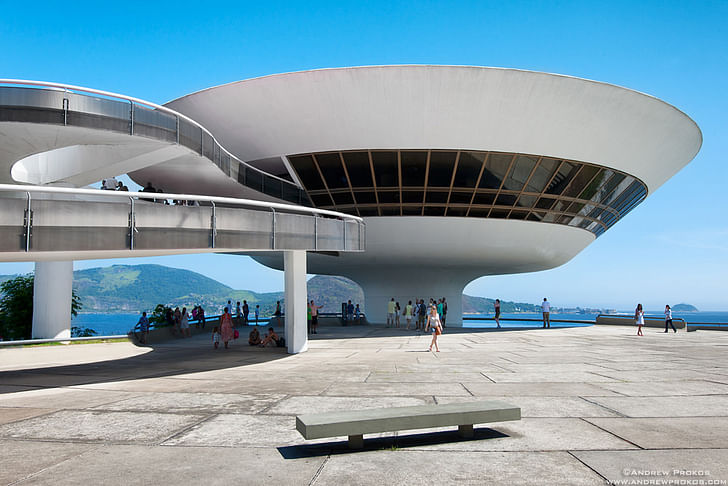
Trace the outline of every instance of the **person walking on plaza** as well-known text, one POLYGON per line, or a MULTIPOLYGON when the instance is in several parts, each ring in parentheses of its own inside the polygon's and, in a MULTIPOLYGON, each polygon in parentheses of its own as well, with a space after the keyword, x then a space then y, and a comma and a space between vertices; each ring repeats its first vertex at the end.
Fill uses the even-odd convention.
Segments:
POLYGON ((255 323, 256 327, 258 325, 260 309, 260 305, 256 305, 256 307, 254 311, 255 323))
POLYGON ((310 300, 311 318, 311 322, 313 331, 312 332, 313 334, 317 334, 318 317, 319 311, 324 305, 315 305, 314 300, 310 300))
POLYGON ((143 312, 137 324, 139 331, 140 335, 139 340, 141 344, 146 344, 147 338, 149 331, 149 321, 146 312, 143 312))
POLYGON ((247 326, 248 324, 249 326, 249 306, 246 300, 244 300, 242 309, 243 313, 243 324, 247 326))
POLYGON ((673 324, 672 313, 670 305, 666 305, 665 310, 665 333, 668 333, 668 324, 670 325, 675 333, 677 332, 675 327, 673 324))
POLYGON ((394 299, 393 296, 389 302, 388 301, 387 308, 387 316, 386 327, 390 327, 390 325, 394 325, 396 304, 394 299))
POLYGON ((186 307, 183 307, 181 312, 180 323, 180 328, 183 336, 191 337, 191 332, 189 326, 189 316, 186 307))
POLYGON ((395 309, 395 325, 398 329, 400 325, 401 308, 399 302, 396 302, 395 309))
POLYGON ((433 306, 430 311, 425 328, 426 333, 429 329, 432 333, 432 339, 431 343, 429 347, 429 351, 432 351, 432 347, 435 346, 436 352, 440 352, 437 339, 438 335, 442 334, 442 329, 441 324, 437 310, 435 306, 433 306))
POLYGON ((427 309, 425 304, 424 299, 420 299, 418 314, 418 322, 417 329, 422 330, 424 331, 426 315, 427 315, 427 309))
POLYGON ((411 299, 405 307, 404 312, 404 313, 407 326, 406 329, 409 330, 412 319, 412 313, 413 309, 412 302, 411 299))
POLYGON ((543 321, 543 328, 550 328, 550 304, 546 297, 545 299, 544 297, 542 304, 541 305, 542 309, 543 321))
POLYGON ((353 324, 354 320, 354 314, 355 308, 351 301, 352 300, 348 300, 347 309, 347 320, 351 323, 353 324))
POLYGON ((280 322, 282 314, 281 305, 280 301, 277 301, 275 310, 274 315, 275 316, 277 321, 276 325, 280 327, 280 322))
POLYGON ((445 296, 444 298, 443 296, 442 301, 443 310, 441 318, 443 330, 446 325, 446 321, 448 309, 448 307, 445 296))
POLYGON ((499 299, 496 299, 494 305, 495 312, 495 316, 494 318, 497 325, 497 328, 501 328, 499 319, 500 321, 501 304, 499 299))
POLYGON ((636 309, 635 312, 635 321, 638 327, 637 334, 639 336, 643 336, 642 329, 643 324, 644 326, 644 314, 643 309, 641 304, 638 304, 636 309))
POLYGON ((241 309, 241 305, 239 301, 237 301, 236 306, 236 318, 239 319, 241 318, 242 314, 241 309))
POLYGON ((355 313, 356 324, 360 324, 360 319, 361 313, 360 308, 358 303, 357 303, 354 311, 355 313))
POLYGON ((228 349, 228 343, 233 340, 233 333, 232 316, 229 307, 225 307, 224 312, 220 318, 220 328, 221 340, 223 341, 225 349, 228 349))
POLYGON ((441 324, 443 324, 444 306, 442 299, 438 300, 436 306, 439 318, 440 318, 441 324))

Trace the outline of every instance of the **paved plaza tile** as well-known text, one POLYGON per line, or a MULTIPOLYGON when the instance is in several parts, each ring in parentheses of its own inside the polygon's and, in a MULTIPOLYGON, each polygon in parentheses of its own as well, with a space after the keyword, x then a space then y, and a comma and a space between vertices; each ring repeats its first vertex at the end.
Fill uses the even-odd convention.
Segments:
POLYGON ((494 332, 448 328, 441 338, 441 353, 428 352, 429 336, 413 331, 367 326, 342 328, 322 326, 306 353, 290 356, 277 349, 261 349, 235 344, 228 350, 212 350, 205 335, 143 348, 123 343, 0 350, 0 485, 124 484, 280 484, 303 485, 386 484, 596 484, 625 479, 624 471, 709 471, 711 479, 728 480, 728 357, 728 333, 703 331, 664 334, 647 328, 643 339, 633 335, 634 328, 604 327, 494 332), (460 439, 453 428, 412 430, 366 435, 363 451, 349 451, 345 436, 305 441, 295 429, 295 415, 333 411, 491 400, 505 401, 521 408, 522 420, 476 425, 474 439, 460 439))

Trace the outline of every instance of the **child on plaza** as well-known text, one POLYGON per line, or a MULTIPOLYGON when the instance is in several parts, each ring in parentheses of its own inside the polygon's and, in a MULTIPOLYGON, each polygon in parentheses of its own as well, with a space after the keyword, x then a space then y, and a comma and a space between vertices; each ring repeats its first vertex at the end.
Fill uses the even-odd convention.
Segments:
POLYGON ((219 328, 217 326, 213 328, 212 335, 212 340, 214 348, 215 349, 219 348, 220 338, 219 328))
POLYGON ((259 318, 260 306, 258 305, 256 305, 255 312, 255 324, 257 327, 259 318))

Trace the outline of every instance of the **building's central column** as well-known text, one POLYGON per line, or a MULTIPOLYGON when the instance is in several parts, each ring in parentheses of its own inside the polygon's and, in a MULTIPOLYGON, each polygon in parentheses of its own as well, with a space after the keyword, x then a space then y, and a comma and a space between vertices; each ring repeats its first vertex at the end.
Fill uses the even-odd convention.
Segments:
MULTIPOLYGON (((352 273, 351 278, 361 285, 364 293, 365 303, 365 314, 368 322, 376 324, 385 324, 387 315, 387 304, 392 298, 400 303, 402 310, 411 299, 413 305, 416 299, 424 299, 426 303, 432 298, 436 300, 445 297, 448 307, 446 326, 462 327, 462 295, 464 287, 472 279, 470 275, 460 271, 443 268, 423 269, 410 268, 402 269, 391 269, 373 266, 367 271, 362 271, 355 275, 352 273)), ((401 317, 401 325, 406 325, 401 317)))
POLYGON ((285 304, 285 334, 288 353, 294 354, 306 351, 308 346, 307 319, 307 292, 306 269, 306 251, 302 250, 283 251, 284 256, 285 304))
POLYGON ((64 338, 71 337, 71 311, 73 276, 73 261, 51 261, 47 262, 36 262, 35 267, 33 302, 32 337, 38 339, 64 338))

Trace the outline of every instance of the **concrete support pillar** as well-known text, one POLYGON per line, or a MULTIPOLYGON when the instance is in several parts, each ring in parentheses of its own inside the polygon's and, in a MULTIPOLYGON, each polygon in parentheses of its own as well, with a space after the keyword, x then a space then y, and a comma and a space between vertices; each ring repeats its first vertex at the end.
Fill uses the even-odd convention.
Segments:
POLYGON ((294 354, 306 351, 308 346, 307 317, 307 292, 306 269, 306 251, 302 250, 284 251, 285 309, 285 335, 288 353, 294 354))
POLYGON ((36 262, 35 267, 33 306, 32 333, 32 338, 66 338, 71 336, 71 310, 73 275, 73 261, 50 261, 48 262, 36 262))
MULTIPOLYGON (((374 268, 369 272, 351 276, 362 286, 365 299, 365 314, 368 322, 375 324, 386 324, 387 303, 393 298, 400 303, 402 310, 411 299, 413 305, 416 299, 425 299, 426 304, 431 297, 436 300, 445 297, 448 305, 446 327, 462 327, 462 295, 464 287, 472 278, 467 274, 447 269, 430 269, 424 270, 411 268, 393 271, 381 268, 374 268)), ((407 324, 402 316, 400 326, 407 324)))

